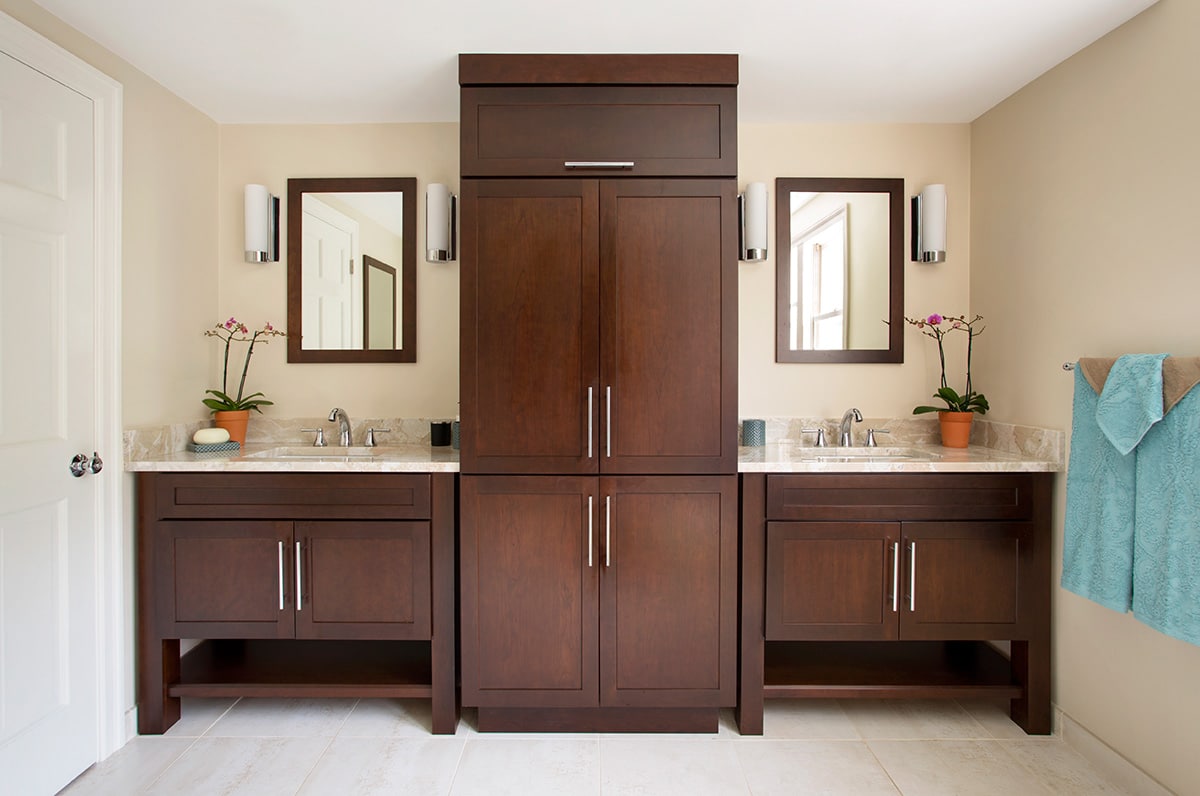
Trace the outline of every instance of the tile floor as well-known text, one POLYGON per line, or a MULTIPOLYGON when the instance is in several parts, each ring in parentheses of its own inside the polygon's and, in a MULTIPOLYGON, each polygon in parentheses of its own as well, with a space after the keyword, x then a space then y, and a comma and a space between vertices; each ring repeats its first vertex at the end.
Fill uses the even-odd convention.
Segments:
POLYGON ((473 712, 467 709, 456 736, 430 736, 428 702, 400 700, 185 699, 183 717, 166 735, 137 737, 108 760, 89 769, 62 792, 70 796, 146 794, 192 795, 237 794, 454 794, 571 794, 684 794, 691 796, 739 794, 959 794, 1124 794, 1058 737, 1027 737, 995 704, 942 701, 768 701, 764 737, 740 737, 730 711, 723 714, 719 732, 712 735, 528 734, 478 734, 473 727, 473 712))

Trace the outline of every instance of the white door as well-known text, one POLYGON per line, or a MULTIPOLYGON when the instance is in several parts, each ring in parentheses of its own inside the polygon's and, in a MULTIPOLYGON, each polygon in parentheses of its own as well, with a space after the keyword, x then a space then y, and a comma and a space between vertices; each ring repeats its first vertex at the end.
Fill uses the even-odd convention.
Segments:
POLYGON ((90 459, 97 442, 95 355, 95 200, 92 101, 0 52, 0 783, 5 794, 52 794, 97 760, 99 745, 98 669, 96 633, 100 479, 114 474, 71 476, 69 462, 78 452, 90 459))
POLYGON ((356 295, 360 307, 362 276, 358 267, 359 225, 357 221, 340 212, 310 193, 303 195, 302 252, 302 349, 341 350, 362 348, 362 323, 361 310, 356 310, 356 295))

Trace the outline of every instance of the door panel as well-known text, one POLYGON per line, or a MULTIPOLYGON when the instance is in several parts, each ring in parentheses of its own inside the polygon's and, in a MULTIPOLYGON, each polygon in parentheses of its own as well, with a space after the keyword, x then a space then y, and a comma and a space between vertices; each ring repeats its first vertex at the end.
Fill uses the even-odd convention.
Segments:
POLYGON ((736 223, 734 183, 727 180, 609 180, 601 182, 601 389, 606 400, 603 473, 733 473, 736 469, 736 223))
POLYGON ((597 182, 510 180, 492 182, 464 181, 462 247, 462 472, 595 473, 598 459, 594 449, 598 350, 597 303, 597 182), (588 387, 594 391, 589 408, 588 387))
POLYGON ((482 706, 594 706, 598 701, 597 658, 597 564, 594 545, 589 548, 588 496, 595 496, 596 479, 583 477, 461 477, 461 564, 463 704, 482 706))

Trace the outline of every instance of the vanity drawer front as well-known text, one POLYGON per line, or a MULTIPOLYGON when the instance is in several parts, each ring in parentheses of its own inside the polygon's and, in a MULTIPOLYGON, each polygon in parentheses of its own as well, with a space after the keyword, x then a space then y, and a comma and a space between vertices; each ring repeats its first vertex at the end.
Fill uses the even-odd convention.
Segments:
POLYGON ((463 87, 461 93, 461 171, 464 176, 548 176, 613 174, 619 176, 736 176, 736 87, 730 86, 557 86, 553 87, 463 87), (630 163, 626 166, 571 167, 568 163, 630 163))
POLYGON ((852 520, 875 521, 999 519, 1004 520, 1024 520, 1032 517, 1032 478, 1027 474, 960 473, 898 473, 894 474, 805 474, 771 475, 767 477, 767 518, 774 520, 852 520))
POLYGON ((158 519, 210 518, 251 519, 428 519, 430 515, 430 476, 425 474, 233 473, 163 473, 154 478, 158 519))

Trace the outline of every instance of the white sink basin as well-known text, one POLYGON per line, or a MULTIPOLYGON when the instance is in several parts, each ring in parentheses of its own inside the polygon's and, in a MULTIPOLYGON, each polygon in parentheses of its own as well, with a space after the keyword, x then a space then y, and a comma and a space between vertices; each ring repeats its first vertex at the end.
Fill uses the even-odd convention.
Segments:
POLYGON ((798 459, 817 462, 881 462, 904 461, 929 461, 941 458, 939 454, 928 450, 909 447, 841 447, 825 448, 809 447, 795 449, 794 456, 798 459))
POLYGON ((279 460, 310 460, 343 461, 359 460, 368 461, 373 459, 380 455, 380 449, 373 447, 341 447, 333 446, 319 447, 311 446, 293 446, 277 447, 254 453, 246 454, 246 458, 253 458, 279 460))

